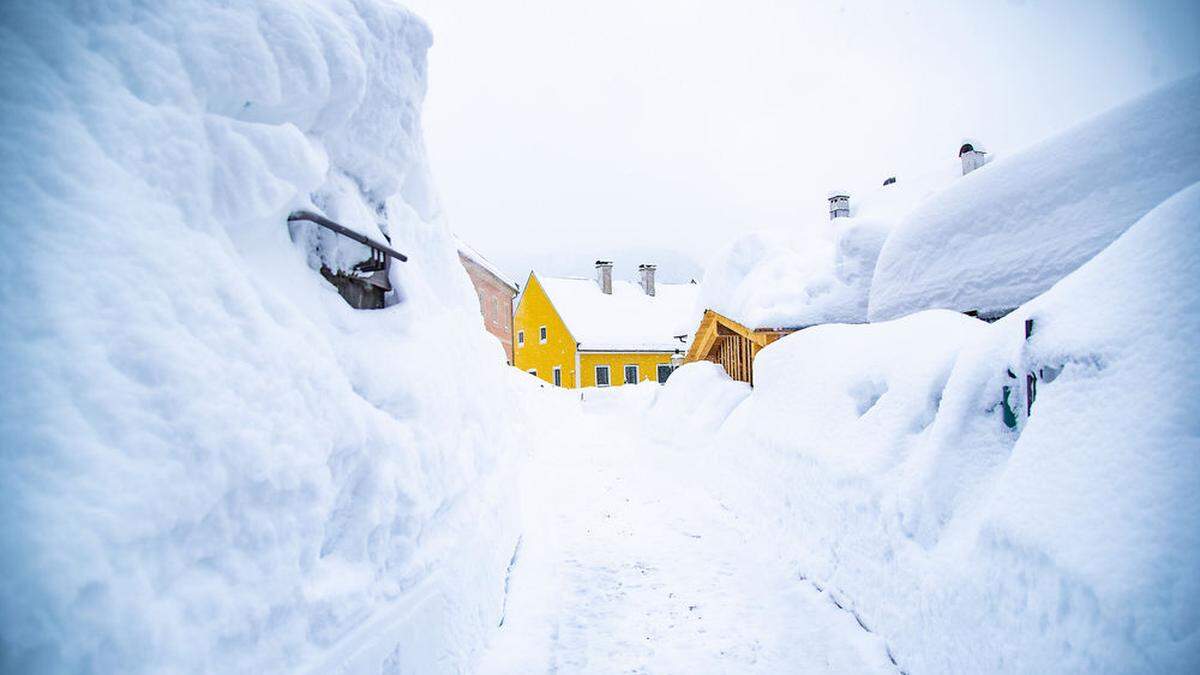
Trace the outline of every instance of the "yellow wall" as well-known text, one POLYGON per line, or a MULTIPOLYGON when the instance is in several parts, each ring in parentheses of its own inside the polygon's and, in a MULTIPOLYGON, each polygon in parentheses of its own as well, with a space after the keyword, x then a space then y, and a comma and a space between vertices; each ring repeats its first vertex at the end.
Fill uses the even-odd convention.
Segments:
MULTIPOLYGON (((561 367, 561 381, 564 388, 575 388, 576 343, 535 275, 530 274, 513 320, 514 366, 523 371, 536 369, 538 378, 553 384, 553 367, 561 367), (547 327, 547 343, 542 345, 539 340, 539 329, 542 325, 547 327), (523 346, 516 342, 519 331, 524 331, 525 338, 523 346)), ((610 366, 610 386, 624 385, 624 366, 639 365, 639 381, 657 381, 657 365, 670 363, 671 353, 584 353, 579 354, 582 387, 595 386, 595 365, 606 365, 610 366)))
POLYGON ((639 369, 639 381, 657 381, 657 364, 670 364, 671 353, 591 353, 585 352, 580 354, 581 385, 585 387, 595 386, 595 365, 608 365, 610 369, 610 386, 618 386, 624 383, 624 366, 629 365, 637 365, 639 369))
POLYGON ((514 366, 523 371, 537 369, 537 377, 553 384, 553 367, 560 366, 562 387, 574 387, 576 342, 555 310, 536 276, 531 273, 513 319, 514 366), (542 345, 539 341, 539 326, 547 326, 547 343, 542 345), (518 331, 524 331, 524 346, 517 343, 518 331))

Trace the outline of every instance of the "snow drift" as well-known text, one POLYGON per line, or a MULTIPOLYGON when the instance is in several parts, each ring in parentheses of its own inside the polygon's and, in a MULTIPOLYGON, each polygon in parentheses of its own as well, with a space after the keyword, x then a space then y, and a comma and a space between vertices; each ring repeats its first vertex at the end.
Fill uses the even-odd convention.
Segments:
MULTIPOLYGON (((734 408, 690 406, 712 416, 702 423, 720 429, 703 456, 715 463, 713 488, 766 538, 780 542, 780 555, 793 564, 798 578, 825 590, 865 628, 884 636, 892 656, 906 672, 1192 672, 1200 658, 1200 619, 1191 602, 1200 592, 1200 505, 1193 496, 1200 477, 1200 371, 1191 346, 1200 327, 1200 241, 1200 185, 1194 185, 1149 212, 1107 249, 1044 294, 993 325, 938 309, 879 324, 818 326, 791 335, 766 348, 756 360, 756 388, 734 408), (1029 372, 1042 378, 1028 417, 1020 399, 1016 430, 1003 423, 1003 389, 1029 372), (1032 319, 1033 335, 1025 339, 1025 319, 1032 319)), ((686 376, 688 365, 668 382, 656 405, 697 399, 697 391, 681 391, 703 378, 709 400, 737 401, 745 395, 739 382, 686 376)))
POLYGON ((1200 178, 1200 76, 1190 77, 1105 113, 1019 153, 991 162, 950 185, 934 198, 925 200, 900 222, 882 249, 870 288, 869 320, 882 321, 929 308, 980 311, 982 316, 1014 308, 1042 292, 1095 255, 1156 205, 1200 178))
POLYGON ((477 305, 431 191, 419 126, 430 31, 410 13, 388 2, 263 2, 11 3, 0 9, 3 147, 11 162, 0 182, 1 374, 9 389, 0 401, 0 515, 0 670, 7 672, 264 672, 320 670, 429 672, 465 668, 499 618, 504 570, 516 539, 508 485, 515 448, 511 387, 498 344, 482 331, 477 305), (317 209, 357 230, 388 237, 411 261, 392 267, 393 306, 379 311, 353 311, 313 267, 319 262, 339 267, 339 251, 314 261, 310 240, 291 241, 285 217, 295 208, 317 209))

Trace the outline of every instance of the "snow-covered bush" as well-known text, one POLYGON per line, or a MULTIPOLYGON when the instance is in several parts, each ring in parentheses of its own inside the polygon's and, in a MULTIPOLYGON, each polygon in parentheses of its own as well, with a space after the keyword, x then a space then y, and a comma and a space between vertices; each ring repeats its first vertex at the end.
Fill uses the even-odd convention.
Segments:
POLYGON ((0 10, 0 53, 4 68, 0 142, 9 161, 0 183, 1 373, 8 389, 0 401, 0 670, 7 672, 290 672, 301 668, 420 672, 464 668, 499 618, 504 572, 516 537, 509 483, 516 449, 512 387, 499 345, 482 331, 477 305, 431 191, 419 125, 430 33, 423 23, 393 3, 368 0, 138 3, 12 2, 0 10), (411 259, 391 271, 402 302, 380 311, 353 311, 311 266, 304 239, 291 241, 285 217, 296 208, 321 208, 354 229, 384 234, 411 259))

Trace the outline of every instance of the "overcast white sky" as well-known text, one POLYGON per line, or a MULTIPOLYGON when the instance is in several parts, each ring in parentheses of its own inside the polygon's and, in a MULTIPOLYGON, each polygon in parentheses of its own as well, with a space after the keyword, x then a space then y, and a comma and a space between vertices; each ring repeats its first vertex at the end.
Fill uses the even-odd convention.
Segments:
POLYGON ((596 257, 615 259, 619 276, 631 279, 639 262, 656 262, 668 282, 696 275, 712 250, 740 230, 769 227, 813 227, 828 219, 825 192, 835 186, 877 185, 887 176, 923 171, 955 155, 960 139, 973 136, 995 153, 1011 152, 1154 87, 1200 70, 1200 1, 1145 1, 816 2, 757 0, 737 2, 527 0, 407 0, 434 31, 424 123, 435 178, 451 227, 521 283, 531 266, 541 273, 588 275, 596 257))

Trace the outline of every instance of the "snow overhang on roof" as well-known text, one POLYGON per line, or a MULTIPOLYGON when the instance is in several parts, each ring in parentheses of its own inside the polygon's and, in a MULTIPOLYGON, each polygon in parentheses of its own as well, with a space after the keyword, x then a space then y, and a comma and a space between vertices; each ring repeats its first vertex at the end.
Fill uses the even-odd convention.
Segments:
POLYGON ((459 237, 454 235, 454 240, 459 254, 468 259, 483 269, 500 282, 512 289, 514 293, 518 292, 518 287, 517 283, 509 278, 492 263, 475 249, 459 237))
POLYGON ((1109 245, 1142 216, 1175 193, 1200 180, 1200 77, 1193 76, 1109 111, 1019 153, 989 163, 986 170, 966 175, 909 214, 889 236, 879 257, 871 285, 868 315, 871 321, 888 320, 925 309, 936 308, 985 313, 1014 308, 1040 294, 1109 245))

